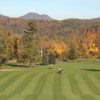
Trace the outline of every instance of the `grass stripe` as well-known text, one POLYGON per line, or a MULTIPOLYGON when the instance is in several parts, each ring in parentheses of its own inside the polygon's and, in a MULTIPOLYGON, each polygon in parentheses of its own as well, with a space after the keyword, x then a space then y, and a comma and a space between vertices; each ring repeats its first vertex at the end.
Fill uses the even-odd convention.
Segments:
POLYGON ((54 99, 52 100, 67 100, 65 95, 54 95, 54 99))
POLYGON ((63 75, 62 76, 62 94, 64 94, 68 96, 73 96, 73 92, 71 90, 71 85, 67 74, 63 75))
POLYGON ((94 94, 99 95, 100 95, 100 91, 90 79, 88 76, 84 75, 82 75, 82 77, 88 86, 94 94))
POLYGON ((83 95, 81 96, 82 100, 96 100, 92 97, 94 96, 88 95, 83 95))
POLYGON ((16 84, 16 82, 20 77, 24 75, 24 72, 20 73, 19 73, 9 80, 9 84, 6 89, 2 91, 2 94, 10 94, 11 93, 13 89, 16 84), (9 92, 9 90, 10 90, 10 91, 9 92))
POLYGON ((71 95, 67 96, 67 100, 82 100, 81 96, 77 95, 75 95, 69 96, 71 95))
POLYGON ((12 75, 12 73, 4 73, 4 74, 0 76, 0 85, 1 85, 9 79, 12 75))
POLYGON ((99 75, 95 75, 95 76, 100 82, 100 73, 99 75))
POLYGON ((50 74, 47 78, 45 85, 45 87, 42 92, 43 95, 49 95, 47 94, 52 95, 53 95, 53 91, 52 93, 53 89, 53 85, 54 81, 55 76, 54 78, 55 74, 54 73, 50 73, 50 74))
MULTIPOLYGON (((22 83, 24 84, 26 78, 27 79, 29 77, 30 73, 24 73, 22 76, 18 78, 15 82, 15 85, 13 84, 13 88, 11 90, 7 100, 14 100, 19 97, 22 98, 22 96, 20 95, 21 94, 21 90, 22 88, 20 87, 22 83), (19 88, 20 90, 18 90, 19 88), (15 97, 17 97, 15 98, 15 97), (20 88, 21 88, 21 89, 20 88), (14 99, 15 98, 15 99, 14 99)), ((23 100, 23 99, 20 99, 23 100)), ((23 97, 24 98, 24 97, 23 97)))
POLYGON ((24 73, 22 71, 23 75, 19 76, 19 78, 18 79, 14 81, 14 83, 7 88, 7 90, 5 90, 6 91, 5 94, 10 95, 11 96, 13 93, 23 81, 25 79, 25 77, 27 77, 28 76, 28 73, 24 73), (10 91, 8 89, 10 89, 10 91), (7 90, 8 90, 8 91, 7 90))
POLYGON ((21 93, 23 90, 24 92, 24 90, 30 82, 32 78, 32 77, 36 74, 32 73, 30 74, 26 77, 24 79, 21 83, 22 84, 18 84, 20 85, 15 89, 17 90, 13 91, 12 95, 17 95, 21 93))
POLYGON ((98 89, 100 92, 100 81, 94 76, 89 76, 91 75, 88 76, 91 81, 98 89))
POLYGON ((0 80, 7 76, 8 75, 10 74, 8 73, 2 73, 0 76, 0 80))
POLYGON ((74 75, 69 75, 69 79, 71 86, 72 91, 74 95, 83 95, 81 89, 79 87, 77 80, 75 79, 75 75, 73 74, 74 75))
MULTIPOLYGON (((9 100, 12 100, 15 96, 16 95, 21 95, 21 94, 30 82, 32 78, 36 73, 28 73, 28 76, 25 77, 25 75, 23 80, 16 88, 9 96, 9 100)), ((27 76, 27 73, 26 74, 27 76)), ((23 96, 23 98, 24 98, 24 97, 23 96)))
POLYGON ((61 74, 57 74, 56 72, 55 76, 53 88, 53 95, 54 99, 52 100, 66 100, 66 96, 62 94, 62 83, 61 78, 62 78, 61 74))
POLYGON ((78 85, 81 90, 83 95, 92 95, 90 94, 94 95, 94 94, 87 85, 83 79, 81 74, 77 74, 79 75, 75 75, 75 77, 77 81, 78 85))
POLYGON ((0 95, 0 100, 8 100, 8 96, 6 95, 0 95))
POLYGON ((90 95, 83 95, 81 96, 82 100, 96 100, 90 95))
POLYGON ((41 76, 34 90, 33 89, 33 93, 31 95, 27 95, 24 100, 37 100, 39 95, 40 94, 41 94, 45 85, 46 80, 49 74, 50 73, 45 73, 47 74, 41 74, 41 76))
POLYGON ((31 95, 37 84, 38 80, 41 76, 40 73, 36 73, 32 78, 30 81, 30 83, 26 86, 24 90, 21 94, 22 95, 31 95))
POLYGON ((42 93, 43 89, 45 85, 45 83, 49 74, 50 73, 46 73, 46 74, 41 75, 41 77, 34 91, 33 90, 33 94, 38 94, 42 93))
POLYGON ((4 83, 0 86, 0 93, 4 91, 7 87, 13 83, 13 81, 15 81, 17 76, 20 76, 17 74, 16 76, 16 72, 14 76, 14 74, 4 83))
POLYGON ((53 100, 53 95, 45 94, 46 95, 42 94, 41 96, 41 93, 38 97, 38 100, 53 100))
POLYGON ((53 88, 53 94, 56 95, 61 95, 62 94, 61 81, 61 75, 59 74, 55 74, 55 76, 53 88))
POLYGON ((28 95, 23 99, 26 100, 37 100, 38 99, 38 95, 36 95, 32 94, 34 95, 30 94, 32 95, 28 95))
POLYGON ((86 92, 87 94, 90 90, 88 92, 86 84, 83 82, 82 78, 80 77, 80 74, 77 75, 71 75, 69 76, 70 82, 71 83, 72 91, 73 91, 73 93, 76 95, 76 94, 80 96, 82 100, 95 100, 91 95, 83 95, 86 92), (84 87, 85 86, 85 88, 84 87), (86 90, 85 89, 86 89, 86 90), (84 91, 85 90, 85 91, 84 91))
MULTIPOLYGON (((24 97, 26 96, 18 95, 14 95, 13 97, 8 100, 24 100, 24 97)), ((9 99, 4 99, 7 100, 9 99)))

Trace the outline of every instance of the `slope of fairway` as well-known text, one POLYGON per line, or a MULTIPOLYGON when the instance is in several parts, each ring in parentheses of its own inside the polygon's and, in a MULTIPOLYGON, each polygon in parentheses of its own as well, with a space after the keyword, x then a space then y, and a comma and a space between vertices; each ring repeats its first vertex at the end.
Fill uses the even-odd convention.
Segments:
POLYGON ((80 62, 81 61, 65 62, 59 62, 55 65, 53 69, 49 69, 49 66, 41 66, 29 68, 18 68, 18 70, 14 71, 0 72, 0 100, 100 100, 100 62, 99 60, 91 59, 85 59, 80 62), (64 72, 63 74, 58 74, 58 70, 59 68, 63 68, 64 72))

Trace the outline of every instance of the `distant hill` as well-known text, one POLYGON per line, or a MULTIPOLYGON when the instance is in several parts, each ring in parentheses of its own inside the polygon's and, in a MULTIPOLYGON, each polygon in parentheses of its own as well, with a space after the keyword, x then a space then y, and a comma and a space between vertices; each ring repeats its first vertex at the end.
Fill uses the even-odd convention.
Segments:
POLYGON ((53 18, 49 17, 49 16, 44 14, 40 15, 41 14, 30 12, 32 13, 27 13, 27 14, 20 17, 18 18, 27 19, 33 19, 46 20, 53 20, 53 18))
POLYGON ((93 18, 89 20, 96 21, 100 21, 100 17, 96 18, 93 18))
POLYGON ((6 19, 10 17, 0 14, 0 19, 6 19))
MULTIPOLYGON (((22 16, 16 17, 19 18, 29 20, 27 19, 32 19, 35 20, 33 19, 40 20, 57 20, 55 19, 54 19, 51 17, 45 14, 40 14, 32 12, 30 12, 22 16)), ((86 19, 79 19, 79 20, 92 21, 100 21, 100 17, 96 17, 98 18, 86 19)), ((7 20, 9 18, 14 18, 12 17, 8 17, 10 16, 0 14, 0 19, 7 20)), ((67 20, 66 18, 65 20, 67 20)), ((70 17, 70 19, 71 19, 71 18, 70 17)), ((73 17, 73 19, 74 19, 74 18, 73 17)), ((75 17, 75 19, 76 19, 76 18, 75 17)))

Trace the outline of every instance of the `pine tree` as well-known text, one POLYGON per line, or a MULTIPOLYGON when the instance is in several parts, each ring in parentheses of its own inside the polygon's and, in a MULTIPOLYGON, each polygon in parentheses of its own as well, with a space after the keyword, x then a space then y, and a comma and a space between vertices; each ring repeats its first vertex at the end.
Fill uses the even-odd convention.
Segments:
POLYGON ((31 66, 32 60, 34 60, 34 58, 36 50, 36 33, 35 35, 36 31, 36 24, 34 22, 30 22, 29 21, 28 26, 23 37, 23 41, 25 53, 27 58, 29 62, 29 66, 31 66))
POLYGON ((68 56, 68 59, 73 60, 77 59, 78 55, 77 57, 77 50, 75 45, 73 44, 71 44, 70 49, 68 56))
POLYGON ((54 53, 50 53, 48 58, 49 60, 48 59, 49 64, 55 64, 56 62, 56 58, 54 53))

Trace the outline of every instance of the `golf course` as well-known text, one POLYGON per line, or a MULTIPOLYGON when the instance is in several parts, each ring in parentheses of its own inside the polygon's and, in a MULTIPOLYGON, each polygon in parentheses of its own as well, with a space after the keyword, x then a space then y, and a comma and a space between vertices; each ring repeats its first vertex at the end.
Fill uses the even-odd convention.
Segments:
POLYGON ((100 100, 100 60, 96 59, 83 59, 82 61, 78 60, 74 61, 62 62, 57 62, 51 70, 49 67, 51 65, 43 66, 37 66, 28 68, 23 66, 19 67, 15 66, 11 66, 3 67, 0 68, 0 100, 100 100), (61 74, 57 73, 59 69, 63 69, 63 73, 61 74))

